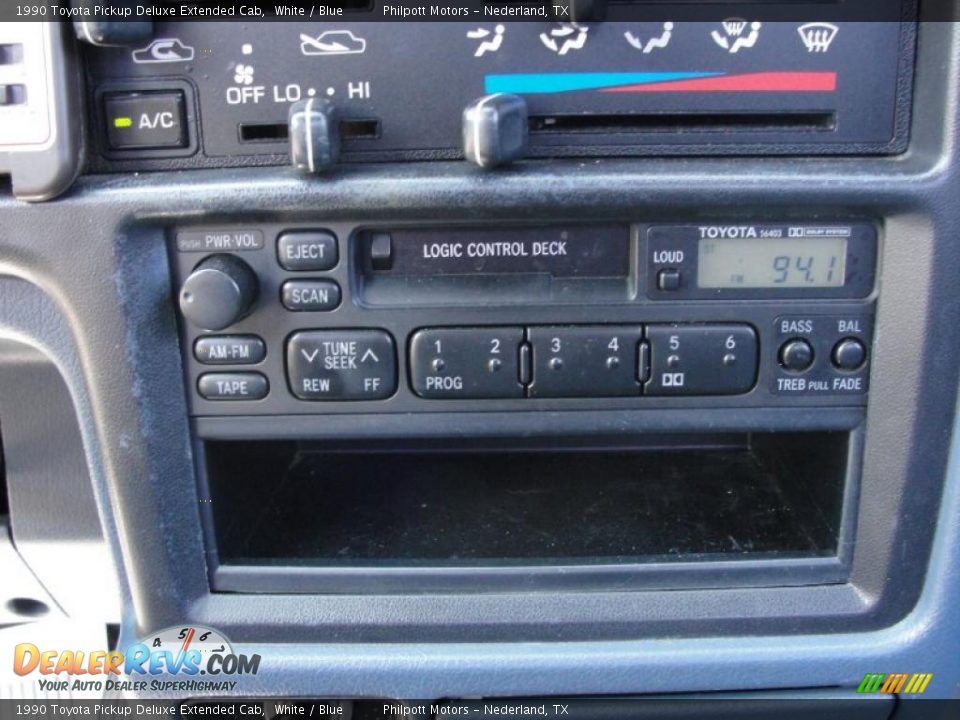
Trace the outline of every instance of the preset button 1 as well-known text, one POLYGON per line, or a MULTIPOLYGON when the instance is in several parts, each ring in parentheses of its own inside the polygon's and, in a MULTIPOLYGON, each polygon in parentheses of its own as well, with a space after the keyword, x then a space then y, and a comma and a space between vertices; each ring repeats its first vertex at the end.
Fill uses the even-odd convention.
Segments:
POLYGON ((397 385, 396 354, 393 338, 385 330, 321 330, 296 332, 289 339, 286 352, 288 381, 292 394, 301 400, 331 401, 384 399, 394 394, 397 385))
POLYGON ((410 381, 415 394, 425 398, 515 398, 523 396, 524 389, 520 382, 519 361, 519 348, 523 338, 523 327, 469 327, 464 328, 425 329, 415 332, 410 341, 410 381))

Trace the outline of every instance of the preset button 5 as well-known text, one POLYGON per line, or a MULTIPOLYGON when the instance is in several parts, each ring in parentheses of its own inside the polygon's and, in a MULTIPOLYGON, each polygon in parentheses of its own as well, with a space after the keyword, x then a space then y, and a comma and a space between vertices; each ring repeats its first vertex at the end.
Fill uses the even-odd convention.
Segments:
POLYGON ((645 387, 645 395, 727 395, 747 393, 756 381, 758 362, 758 343, 756 334, 751 326, 743 324, 647 325, 647 337, 651 350, 651 376, 645 387))

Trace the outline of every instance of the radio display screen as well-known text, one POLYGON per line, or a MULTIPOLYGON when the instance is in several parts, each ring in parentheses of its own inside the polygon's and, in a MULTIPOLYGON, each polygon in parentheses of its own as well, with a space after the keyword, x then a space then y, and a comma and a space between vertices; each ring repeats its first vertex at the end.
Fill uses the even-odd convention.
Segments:
POLYGON ((844 286, 847 249, 847 237, 823 237, 777 238, 754 237, 750 238, 704 239, 699 240, 697 284, 700 288, 817 288, 840 287, 844 286))

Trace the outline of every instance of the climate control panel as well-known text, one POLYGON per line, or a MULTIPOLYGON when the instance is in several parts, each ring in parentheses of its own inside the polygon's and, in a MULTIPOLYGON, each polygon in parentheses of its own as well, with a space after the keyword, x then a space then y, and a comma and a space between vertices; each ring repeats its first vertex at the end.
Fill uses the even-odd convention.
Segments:
POLYGON ((440 22, 394 16, 375 4, 331 20, 242 23, 157 22, 150 36, 119 47, 85 47, 91 106, 97 110, 89 141, 100 169, 290 164, 305 173, 330 172, 342 163, 465 159, 485 169, 528 158, 669 155, 822 155, 897 154, 907 148, 915 25, 909 0, 848 0, 844 2, 694 3, 612 3, 605 21, 575 22, 570 15, 552 18, 547 13, 521 21, 475 9, 465 20, 440 22))
POLYGON ((170 244, 179 302, 184 366, 192 411, 197 415, 262 415, 432 411, 713 406, 864 405, 868 388, 874 309, 878 226, 866 221, 833 220, 816 222, 558 223, 441 226, 408 224, 254 225, 177 229, 170 244))

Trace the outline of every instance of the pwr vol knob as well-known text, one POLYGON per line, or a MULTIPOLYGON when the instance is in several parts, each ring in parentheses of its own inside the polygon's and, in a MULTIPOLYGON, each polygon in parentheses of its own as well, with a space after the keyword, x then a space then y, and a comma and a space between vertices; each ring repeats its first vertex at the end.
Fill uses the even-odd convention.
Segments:
POLYGON ((258 294, 258 283, 256 275, 247 263, 231 255, 218 254, 207 257, 195 267, 182 286, 179 297, 179 306, 184 317, 197 327, 207 330, 222 330, 232 325, 247 315, 252 309, 258 294))

